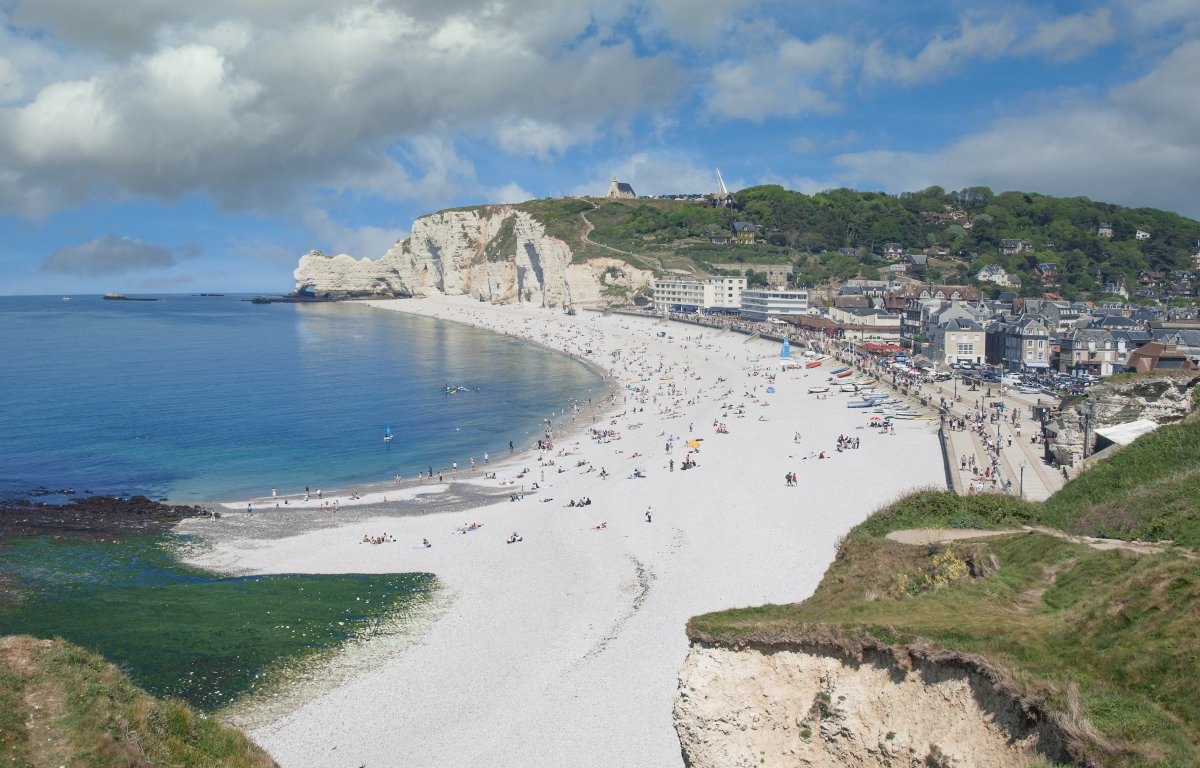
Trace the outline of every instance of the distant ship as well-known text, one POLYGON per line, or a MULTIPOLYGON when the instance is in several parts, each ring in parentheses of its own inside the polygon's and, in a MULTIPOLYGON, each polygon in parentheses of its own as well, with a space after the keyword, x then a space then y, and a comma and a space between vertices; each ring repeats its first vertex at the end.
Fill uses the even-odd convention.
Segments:
POLYGON ((122 294, 116 293, 106 293, 103 297, 104 300, 125 301, 157 301, 157 298, 143 297, 128 297, 122 294))

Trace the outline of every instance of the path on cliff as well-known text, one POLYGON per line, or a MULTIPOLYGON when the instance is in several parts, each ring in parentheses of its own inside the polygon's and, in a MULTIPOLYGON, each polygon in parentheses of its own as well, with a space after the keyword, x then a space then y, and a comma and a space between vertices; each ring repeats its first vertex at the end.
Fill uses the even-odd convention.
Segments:
MULTIPOLYGON (((646 261, 646 258, 629 251, 624 251, 608 245, 591 240, 589 236, 590 232, 594 230, 594 226, 586 216, 587 211, 581 211, 579 215, 584 224, 584 231, 580 237, 582 243, 592 245, 616 253, 646 261)), ((660 258, 654 257, 658 264, 659 272, 665 269, 660 258)), ((593 211, 598 210, 598 206, 594 203, 590 203, 593 211)))
POLYGON ((914 545, 924 545, 949 541, 996 536, 1015 533, 1038 533, 1102 550, 1112 550, 1117 549, 1142 554, 1160 554, 1170 549, 1179 553, 1188 559, 1194 560, 1198 557, 1196 553, 1184 547, 1149 544, 1140 542, 1075 535, 1069 534, 1056 529, 1039 526, 1023 526, 1019 528, 987 531, 972 529, 909 529, 893 531, 886 535, 887 539, 900 543, 914 545))

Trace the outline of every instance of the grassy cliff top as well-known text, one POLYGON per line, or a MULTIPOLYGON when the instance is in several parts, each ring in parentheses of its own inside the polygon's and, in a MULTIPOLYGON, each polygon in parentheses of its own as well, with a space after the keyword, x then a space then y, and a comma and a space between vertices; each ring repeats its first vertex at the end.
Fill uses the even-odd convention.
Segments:
POLYGON ((733 195, 736 208, 715 207, 702 200, 569 198, 532 200, 512 206, 535 216, 551 235, 568 242, 578 262, 601 256, 620 258, 640 268, 712 273, 718 264, 790 264, 799 282, 816 285, 856 277, 876 277, 887 264, 881 256, 884 243, 896 243, 917 253, 932 245, 942 249, 927 265, 914 265, 911 270, 923 279, 958 283, 972 281, 983 265, 999 265, 1022 280, 1022 295, 1038 296, 1050 289, 1070 298, 1102 295, 1107 284, 1120 283, 1133 290, 1139 273, 1191 269, 1191 254, 1200 238, 1200 222, 1160 210, 1120 206, 1081 198, 1061 198, 1026 192, 994 193, 983 186, 950 193, 938 187, 900 195, 839 189, 808 195, 771 184, 740 190, 733 195), (733 221, 749 221, 760 229, 755 243, 718 244, 711 239, 730 236, 733 221), (1039 264, 1054 264, 1059 276, 1050 278, 1039 264), (1016 251, 1004 241, 1022 241, 1016 251))
POLYGON ((218 724, 178 700, 158 700, 135 686, 112 663, 61 640, 40 640, 25 636, 0 637, 0 764, 16 766, 88 765, 95 768, 164 765, 186 768, 269 768, 277 764, 241 732, 218 724))
POLYGON ((1200 764, 1200 689, 1193 683, 1200 672, 1200 560, 1192 549, 1200 543, 1200 467, 1200 419, 1193 417, 1183 423, 1163 427, 1077 477, 1044 504, 991 495, 960 497, 940 490, 915 493, 880 510, 848 534, 814 595, 803 603, 733 610, 694 617, 687 627, 692 640, 722 644, 802 645, 853 655, 861 645, 933 647, 978 658, 1005 670, 1026 694, 1042 699, 1050 711, 1065 712, 1077 703, 1096 729, 1075 734, 1075 753, 1083 761, 1112 766, 1187 766, 1200 764), (1003 536, 916 546, 892 542, 886 534, 911 528, 962 528, 1016 531, 1003 536), (1056 533, 1055 528, 1090 536, 1169 539, 1188 546, 1167 547, 1157 554, 1135 549, 1100 549, 1056 533), (1048 533, 1020 528, 1029 525, 1048 527, 1048 533))

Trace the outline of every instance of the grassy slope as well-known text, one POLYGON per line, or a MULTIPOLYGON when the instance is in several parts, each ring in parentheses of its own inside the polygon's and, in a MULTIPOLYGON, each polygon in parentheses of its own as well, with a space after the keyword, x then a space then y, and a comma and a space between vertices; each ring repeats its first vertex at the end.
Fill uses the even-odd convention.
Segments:
POLYGON ((234 768, 268 768, 276 763, 240 732, 206 718, 180 701, 155 699, 132 684, 116 667, 95 655, 60 640, 49 641, 11 635, 0 640, 0 765, 22 766, 84 765, 98 767, 168 765, 184 768, 227 766, 234 768))
POLYGON ((983 655, 1047 698, 1051 708, 1066 709, 1067 690, 1076 686, 1085 711, 1103 736, 1086 744, 1086 753, 1107 766, 1186 766, 1200 764, 1200 687, 1193 684, 1200 670, 1200 562, 1185 550, 1145 556, 1095 549, 1033 532, 977 541, 915 548, 884 539, 891 530, 919 527, 962 527, 1000 529, 1031 522, 1060 526, 1078 533, 1143 536, 1145 531, 1191 544, 1198 531, 1195 457, 1200 455, 1200 420, 1159 429, 1073 481, 1044 505, 993 496, 959 497, 943 492, 922 492, 896 502, 868 519, 849 534, 815 594, 804 603, 727 611, 694 618, 688 627, 692 638, 731 643, 743 641, 794 642, 830 636, 871 637, 888 644, 930 642, 949 650, 983 655), (970 576, 988 570, 987 563, 998 563, 998 570, 985 576, 970 576))

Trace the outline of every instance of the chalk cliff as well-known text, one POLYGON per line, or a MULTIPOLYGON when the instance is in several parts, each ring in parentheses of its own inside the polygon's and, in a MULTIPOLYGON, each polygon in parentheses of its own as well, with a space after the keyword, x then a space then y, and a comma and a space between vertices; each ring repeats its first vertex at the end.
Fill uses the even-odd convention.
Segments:
MULTIPOLYGON (((1056 439, 1051 447, 1051 453, 1061 465, 1074 466, 1083 458, 1085 437, 1094 443, 1095 430, 1113 426, 1141 419, 1149 419, 1161 424, 1175 423, 1187 417, 1193 409, 1192 391, 1200 380, 1196 372, 1156 372, 1112 379, 1090 388, 1084 401, 1079 401, 1064 409, 1050 425, 1050 429, 1056 433, 1056 439)), ((1094 445, 1089 447, 1088 454, 1094 453, 1094 445)))
POLYGON ((788 645, 734 649, 694 642, 680 676, 675 707, 675 723, 686 764, 692 768, 769 768, 781 766, 933 767, 1010 768, 1028 765, 1036 759, 1073 763, 1058 728, 1031 702, 1023 702, 996 672, 979 661, 959 656, 950 658, 908 649, 869 649, 852 654, 832 649, 788 645))
POLYGON ((446 211, 416 219, 409 239, 399 242, 379 259, 355 259, 346 255, 331 256, 315 250, 302 257, 294 274, 296 290, 331 296, 420 296, 435 293, 470 296, 493 303, 529 303, 551 307, 600 303, 608 290, 635 290, 649 284, 652 273, 634 268, 619 259, 591 259, 584 263, 572 263, 573 251, 563 240, 547 235, 544 226, 531 215, 512 206, 488 206, 482 208, 446 211))

